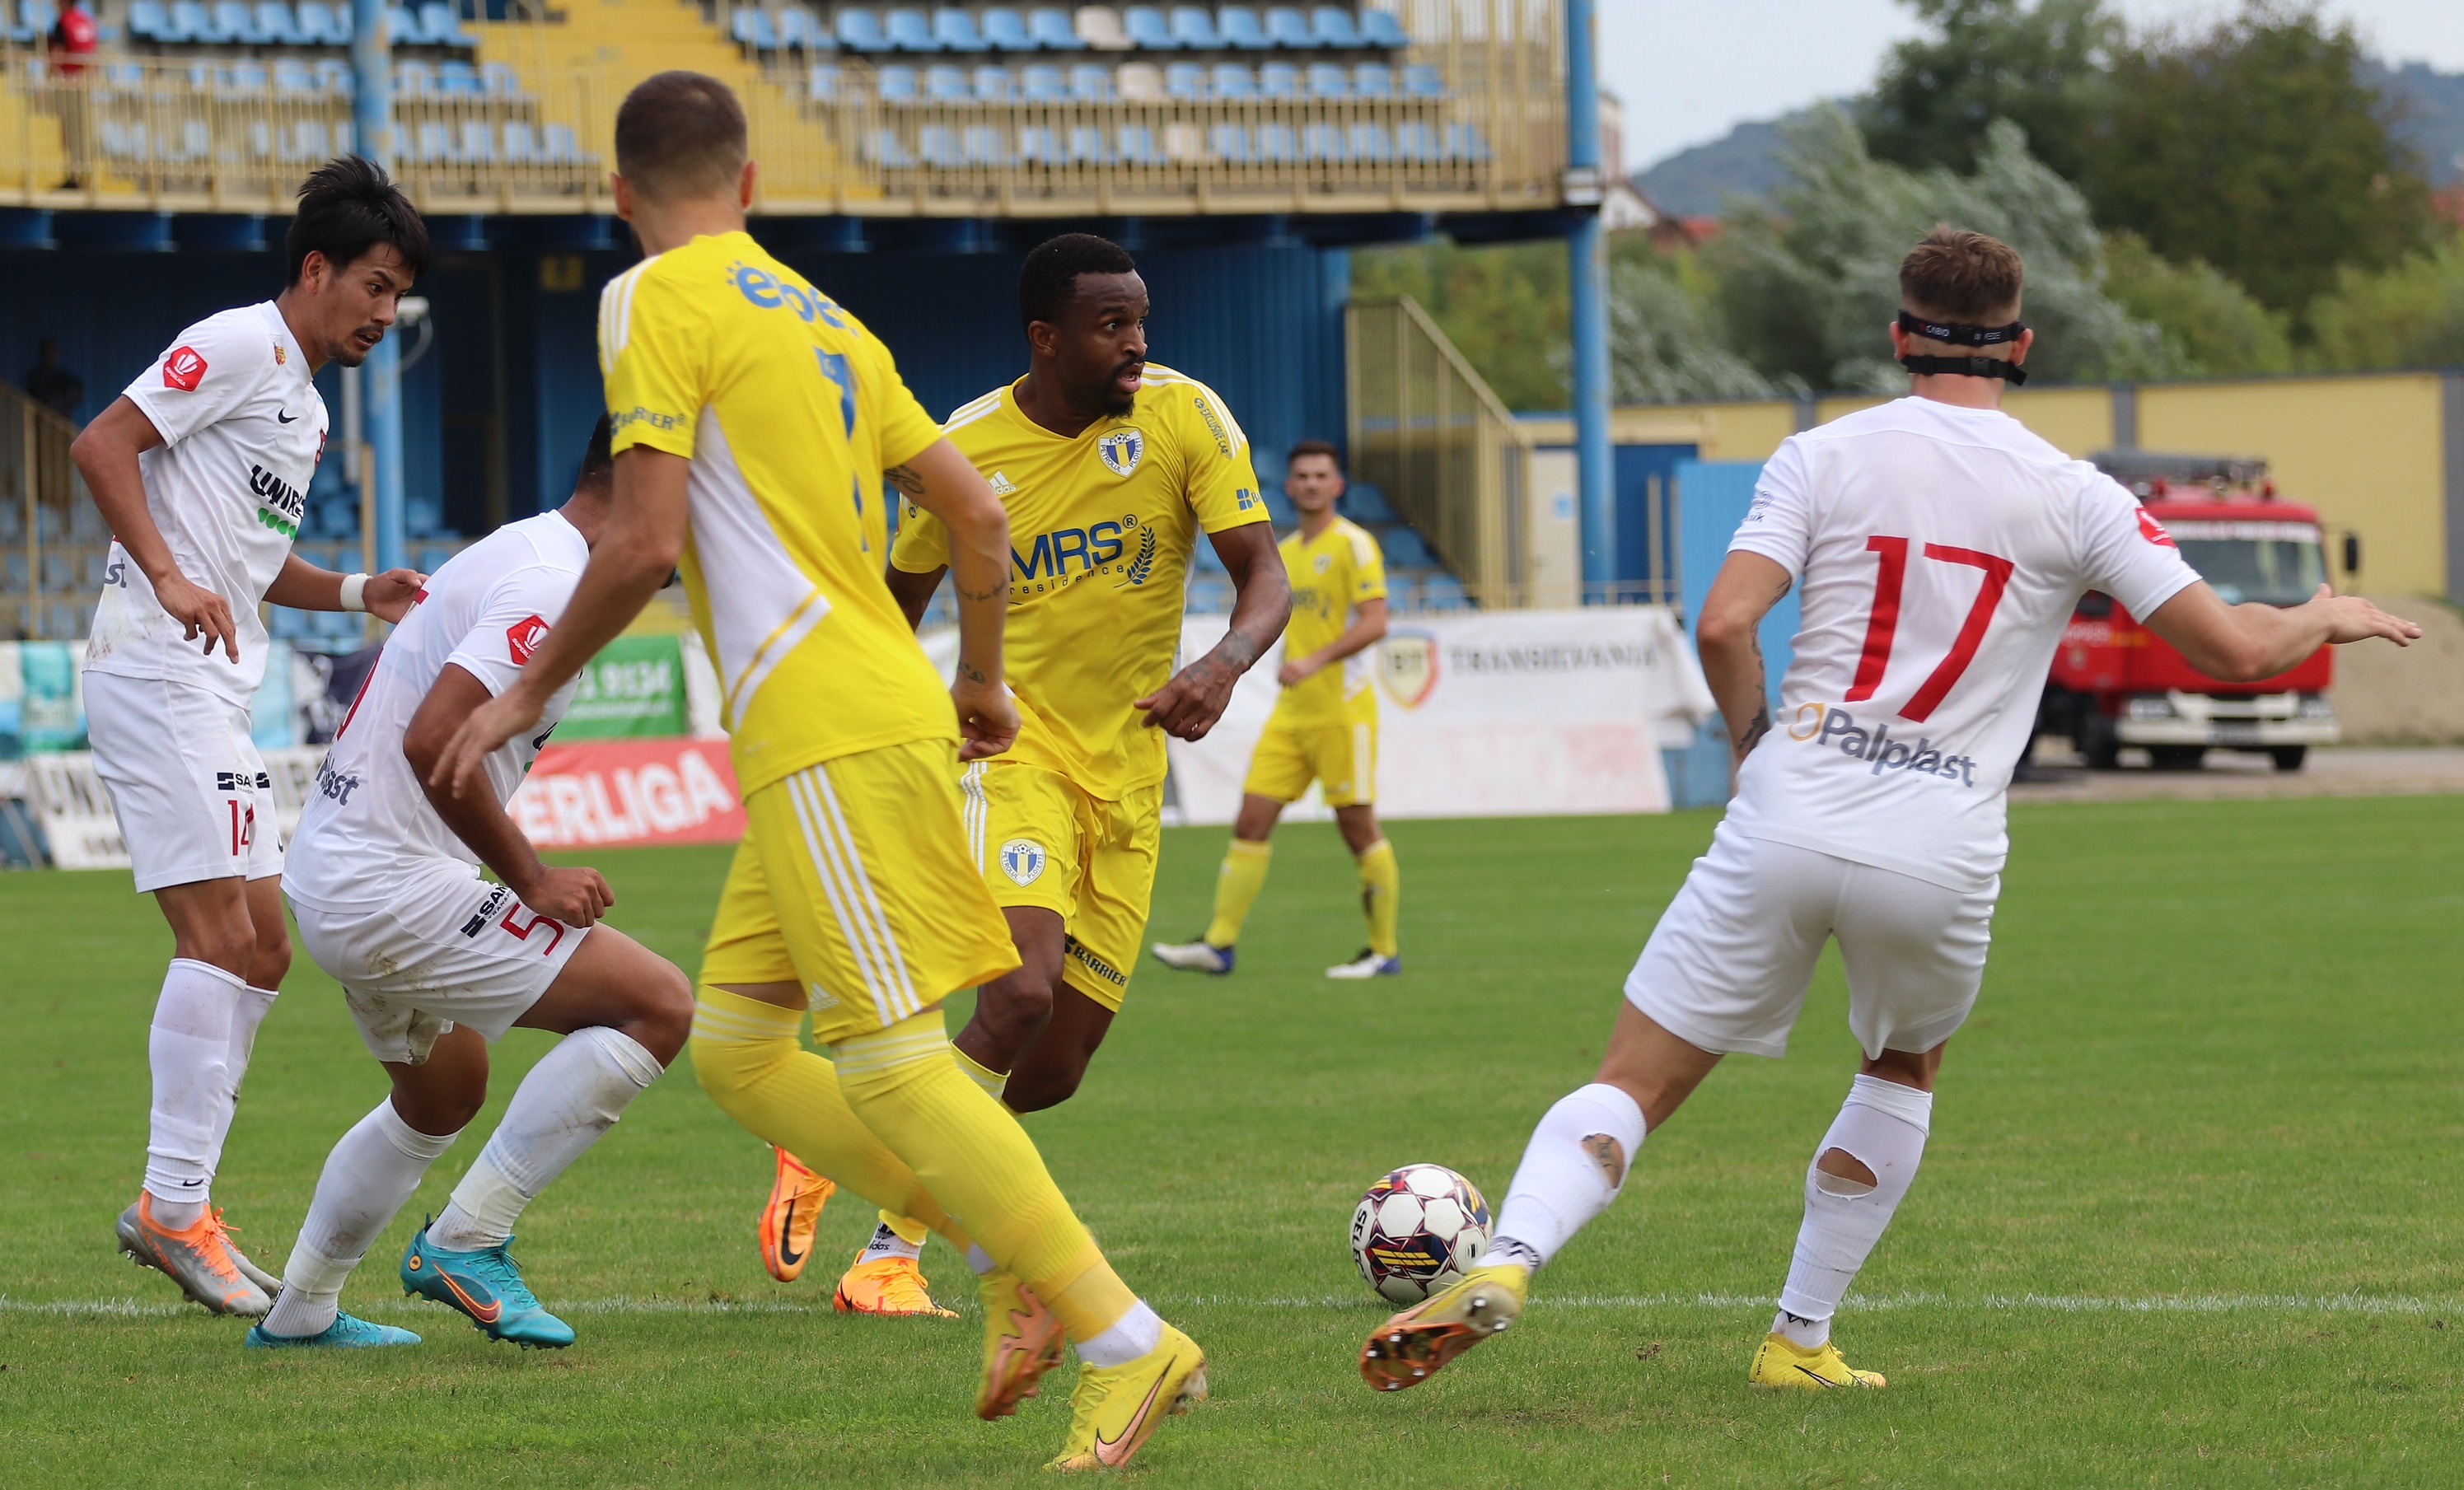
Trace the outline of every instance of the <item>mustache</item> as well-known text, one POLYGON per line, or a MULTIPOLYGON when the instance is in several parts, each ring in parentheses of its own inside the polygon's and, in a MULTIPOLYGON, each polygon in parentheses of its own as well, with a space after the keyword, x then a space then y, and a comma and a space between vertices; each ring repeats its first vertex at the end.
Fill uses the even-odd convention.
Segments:
POLYGON ((1115 379, 1137 370, 1142 370, 1146 361, 1141 358, 1127 361, 1115 367, 1110 376, 1115 379))

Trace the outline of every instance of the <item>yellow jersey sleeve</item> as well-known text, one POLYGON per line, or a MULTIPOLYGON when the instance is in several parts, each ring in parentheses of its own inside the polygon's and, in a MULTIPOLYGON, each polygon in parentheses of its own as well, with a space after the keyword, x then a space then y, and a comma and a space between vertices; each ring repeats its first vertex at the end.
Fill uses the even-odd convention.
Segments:
POLYGON ((879 432, 880 451, 885 471, 904 464, 941 439, 940 427, 918 403, 898 373, 891 352, 870 330, 860 325, 859 355, 867 360, 869 376, 859 379, 859 387, 875 405, 868 412, 879 432))
POLYGON ((1364 530, 1353 527, 1348 535, 1351 540, 1347 598, 1350 604, 1354 606, 1371 600, 1383 600, 1388 594, 1381 549, 1374 537, 1364 530))
POLYGON ((1244 433, 1214 391, 1190 380, 1172 386, 1177 417, 1182 424, 1180 447, 1184 453, 1183 492, 1202 530, 1210 534, 1267 518, 1244 433))
POLYGON ((611 282, 602 296, 600 323, 600 347, 606 403, 612 425, 611 452, 643 446, 689 459, 693 456, 699 415, 712 397, 709 354, 715 341, 704 312, 676 277, 659 274, 655 261, 611 282))
POLYGON ((935 515, 912 501, 902 501, 900 509, 901 523, 891 549, 891 563, 895 569, 913 574, 926 574, 948 566, 950 554, 949 536, 945 525, 935 515))

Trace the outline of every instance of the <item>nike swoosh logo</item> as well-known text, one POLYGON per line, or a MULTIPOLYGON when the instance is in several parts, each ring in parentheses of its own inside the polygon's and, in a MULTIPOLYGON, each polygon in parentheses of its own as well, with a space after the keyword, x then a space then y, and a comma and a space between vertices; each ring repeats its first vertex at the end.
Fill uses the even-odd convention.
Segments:
POLYGON ((791 1250, 790 1239, 792 1234, 795 1207, 795 1202, 791 1199, 787 1205, 781 1221, 778 1248, 782 1263, 792 1265, 801 1260, 803 1255, 791 1250))
POLYGON ((288 415, 285 411, 277 410, 277 419, 279 423, 285 424, 297 422, 296 417, 288 415))
POLYGON ((1139 1431, 1151 1413, 1165 1379, 1170 1376, 1173 1364, 1177 1366, 1177 1356, 1156 1378, 1146 1396, 1121 1435, 1108 1441, 1098 1431, 1094 1439, 1094 1455, 1099 1462, 1109 1467, 1116 1467, 1127 1462, 1134 1448, 1139 1431), (1133 1446, 1125 1452, 1119 1447, 1126 1442, 1133 1446))
POLYGON ((501 1315, 501 1301, 491 1300, 483 1307, 451 1275, 439 1271, 437 1275, 461 1303, 475 1321, 482 1324, 495 1324, 501 1315))
POLYGON ((1817 1385, 1827 1389, 1839 1385, 1801 1365, 1793 1368, 1806 1375, 1817 1385))

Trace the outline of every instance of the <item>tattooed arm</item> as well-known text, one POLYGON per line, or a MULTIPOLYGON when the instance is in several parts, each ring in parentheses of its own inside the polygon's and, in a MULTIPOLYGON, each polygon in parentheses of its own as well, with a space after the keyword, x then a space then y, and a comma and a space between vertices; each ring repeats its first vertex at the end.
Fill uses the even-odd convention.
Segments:
POLYGON ((1209 538, 1235 584, 1236 600, 1225 638, 1204 656, 1189 664, 1154 693, 1134 701, 1133 707, 1145 711, 1144 722, 1184 741, 1201 739, 1221 717, 1237 681, 1281 636, 1292 606, 1290 586, 1269 523, 1252 522, 1214 533, 1209 538))
POLYGON ((1760 555, 1741 551, 1728 554, 1711 587, 1697 624, 1697 644, 1705 673, 1730 736, 1733 764, 1739 767, 1771 727, 1766 671, 1756 631, 1765 615, 1790 590, 1792 580, 1783 566, 1760 555))
POLYGON ((984 478, 948 440, 940 440, 904 464, 887 471, 887 478, 904 496, 942 522, 950 535, 949 550, 959 615, 960 646, 953 692, 963 738, 959 758, 970 760, 1004 752, 1015 739, 1019 719, 1002 683, 1002 634, 1007 605, 1010 555, 1006 512, 984 478))

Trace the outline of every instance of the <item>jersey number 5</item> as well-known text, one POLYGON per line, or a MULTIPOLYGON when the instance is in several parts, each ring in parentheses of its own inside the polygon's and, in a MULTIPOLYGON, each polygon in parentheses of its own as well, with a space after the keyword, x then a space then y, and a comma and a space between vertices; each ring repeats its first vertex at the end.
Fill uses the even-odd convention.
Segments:
MULTIPOLYGON (((1984 572, 1979 591, 1947 655, 1900 711, 1900 716, 1913 722, 1925 722, 1973 661, 2015 566, 2010 559, 1969 549, 1926 542, 1922 553, 1928 559, 1975 567, 1984 572)), ((1907 537, 1877 536, 1868 538, 1867 548, 1879 556, 1875 596, 1857 672, 1844 700, 1851 703, 1871 698, 1881 683, 1893 646, 1910 542, 1907 537)))

